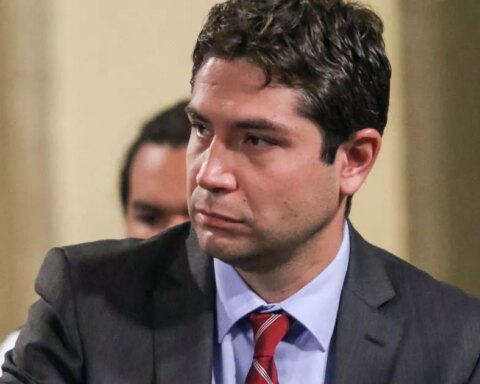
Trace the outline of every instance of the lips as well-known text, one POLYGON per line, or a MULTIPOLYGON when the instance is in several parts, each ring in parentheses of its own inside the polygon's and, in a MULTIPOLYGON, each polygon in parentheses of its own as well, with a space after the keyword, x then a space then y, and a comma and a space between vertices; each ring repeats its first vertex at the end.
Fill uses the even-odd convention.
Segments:
POLYGON ((200 224, 210 227, 223 228, 229 228, 236 225, 242 223, 242 220, 237 219, 226 214, 210 210, 204 209, 196 209, 196 215, 200 224))
POLYGON ((205 216, 214 218, 226 221, 228 222, 237 223, 241 222, 241 220, 236 219, 227 215, 213 211, 208 210, 204 209, 197 209, 196 211, 201 214, 205 216))

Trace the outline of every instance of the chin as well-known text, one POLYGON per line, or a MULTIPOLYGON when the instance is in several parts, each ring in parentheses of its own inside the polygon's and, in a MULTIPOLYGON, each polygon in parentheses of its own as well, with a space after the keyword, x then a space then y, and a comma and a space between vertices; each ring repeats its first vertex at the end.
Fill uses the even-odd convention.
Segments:
POLYGON ((211 236, 211 234, 203 234, 197 234, 200 247, 202 250, 211 256, 219 259, 229 264, 236 265, 236 264, 251 258, 252 253, 250 247, 245 242, 240 239, 225 236, 211 236))

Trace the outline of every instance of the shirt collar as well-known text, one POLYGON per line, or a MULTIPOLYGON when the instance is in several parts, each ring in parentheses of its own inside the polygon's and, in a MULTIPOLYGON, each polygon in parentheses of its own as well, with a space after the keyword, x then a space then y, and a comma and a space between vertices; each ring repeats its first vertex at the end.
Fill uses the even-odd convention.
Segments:
POLYGON ((348 226, 345 221, 342 243, 336 256, 328 266, 317 276, 299 291, 282 302, 274 304, 268 304, 249 288, 233 267, 215 258, 214 267, 217 291, 216 296, 216 303, 218 331, 217 335, 219 344, 237 322, 251 312, 260 307, 282 309, 303 325, 317 339, 323 350, 328 347, 335 325, 341 293, 348 265, 350 247, 348 226))

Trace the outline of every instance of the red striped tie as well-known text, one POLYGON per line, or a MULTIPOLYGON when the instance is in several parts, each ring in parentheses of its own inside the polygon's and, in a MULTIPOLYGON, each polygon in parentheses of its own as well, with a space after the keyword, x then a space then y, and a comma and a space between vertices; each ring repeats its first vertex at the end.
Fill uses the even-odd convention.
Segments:
POLYGON ((278 384, 277 370, 274 361, 274 356, 275 350, 280 342, 287 332, 289 327, 289 319, 286 314, 272 313, 251 313, 250 318, 254 334, 254 355, 253 362, 248 373, 245 384, 278 384))

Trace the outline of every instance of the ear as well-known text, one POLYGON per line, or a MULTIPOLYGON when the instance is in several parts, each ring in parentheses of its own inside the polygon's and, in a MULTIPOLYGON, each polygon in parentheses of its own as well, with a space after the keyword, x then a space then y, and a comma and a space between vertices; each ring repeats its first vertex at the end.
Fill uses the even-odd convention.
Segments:
POLYGON ((381 135, 377 130, 370 128, 365 128, 354 133, 347 142, 343 143, 339 148, 337 154, 337 159, 340 163, 340 191, 343 196, 352 196, 359 190, 373 166, 381 147, 382 139, 381 135))

